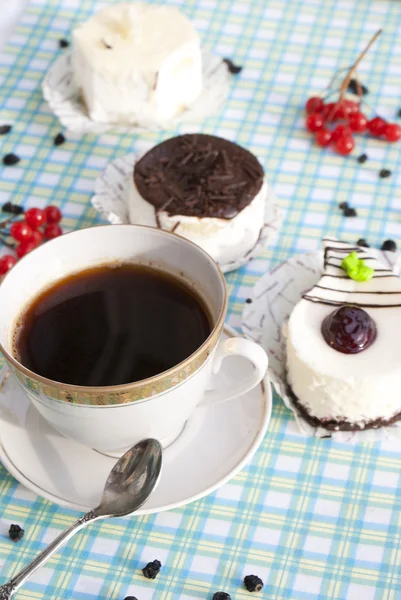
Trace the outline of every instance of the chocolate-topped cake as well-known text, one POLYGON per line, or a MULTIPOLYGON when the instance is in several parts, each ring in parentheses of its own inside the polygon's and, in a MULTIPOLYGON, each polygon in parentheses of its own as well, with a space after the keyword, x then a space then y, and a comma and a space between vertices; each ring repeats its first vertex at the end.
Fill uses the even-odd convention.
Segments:
POLYGON ((232 142, 215 136, 200 134, 192 134, 174 137, 156 146, 144 155, 134 166, 133 180, 128 181, 127 190, 131 221, 154 226, 174 232, 193 241, 208 251, 217 262, 226 263, 233 261, 244 255, 256 245, 264 221, 265 203, 267 192, 263 169, 256 157, 247 150, 232 142))

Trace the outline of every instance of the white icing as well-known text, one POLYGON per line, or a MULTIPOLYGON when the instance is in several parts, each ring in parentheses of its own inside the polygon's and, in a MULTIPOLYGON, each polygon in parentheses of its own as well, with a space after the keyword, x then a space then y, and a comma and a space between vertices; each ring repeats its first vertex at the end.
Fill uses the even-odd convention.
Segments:
POLYGON ((194 102, 202 90, 202 73, 200 39, 197 33, 189 20, 175 7, 146 5, 141 3, 122 3, 105 8, 73 31, 73 69, 77 85, 81 89, 91 119, 100 122, 129 123, 142 123, 151 118, 169 119, 179 114, 194 102))
MULTIPOLYGON (((167 211, 162 211, 157 215, 161 228, 170 231, 177 225, 175 232, 200 246, 207 252, 220 264, 225 264, 234 261, 253 249, 257 242, 264 223, 265 206, 268 190, 267 182, 265 180, 262 187, 251 203, 232 219, 190 217, 181 215, 169 215, 167 211)), ((125 193, 129 209, 130 222, 151 226, 157 226, 154 207, 141 196, 131 176, 127 181, 125 193)))
POLYGON ((401 306, 389 308, 388 304, 401 304, 401 279, 394 275, 387 265, 381 264, 368 249, 357 249, 358 253, 375 271, 373 279, 368 282, 357 282, 350 279, 332 278, 327 275, 346 275, 340 266, 330 266, 339 262, 355 247, 332 239, 327 239, 324 243, 325 247, 336 246, 336 250, 327 252, 324 272, 317 285, 304 295, 292 312, 288 323, 287 342, 287 360, 288 380, 295 395, 312 416, 322 419, 334 419, 363 424, 374 419, 390 419, 401 410, 401 345, 398 333, 401 329, 401 306), (329 346, 321 335, 321 326, 324 318, 334 310, 336 305, 357 302, 376 321, 377 339, 370 347, 358 354, 350 355, 340 353, 329 346), (331 287, 330 291, 317 286, 331 287), (317 303, 311 299, 332 304, 317 303))

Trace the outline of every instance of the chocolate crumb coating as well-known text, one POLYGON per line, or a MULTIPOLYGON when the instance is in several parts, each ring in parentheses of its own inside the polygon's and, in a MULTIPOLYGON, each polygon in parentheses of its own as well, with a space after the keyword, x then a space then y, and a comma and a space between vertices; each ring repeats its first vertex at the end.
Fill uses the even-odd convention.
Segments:
POLYGON ((134 182, 141 196, 154 207, 156 212, 167 211, 169 215, 177 215, 226 219, 232 219, 251 203, 262 187, 264 175, 263 168, 253 154, 234 143, 219 137, 202 134, 188 134, 169 139, 153 148, 136 163, 134 170, 134 182))

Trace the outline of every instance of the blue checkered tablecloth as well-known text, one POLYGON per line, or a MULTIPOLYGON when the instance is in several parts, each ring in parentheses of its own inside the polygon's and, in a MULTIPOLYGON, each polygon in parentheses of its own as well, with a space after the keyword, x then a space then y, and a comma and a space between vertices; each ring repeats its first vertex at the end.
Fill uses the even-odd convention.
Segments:
MULTIPOLYGON (((224 589, 238 600, 250 599, 240 582, 245 574, 257 573, 265 580, 265 588, 258 596, 267 600, 300 599, 401 600, 401 454, 394 451, 390 442, 349 445, 326 440, 305 439, 288 431, 293 416, 276 397, 270 429, 253 461, 233 480, 212 495, 183 508, 151 516, 107 522, 81 533, 22 589, 18 597, 27 599, 122 600, 131 593, 141 600, 183 600, 210 599, 214 591, 224 589), (161 559, 163 572, 155 581, 144 580, 139 570, 148 560, 161 559)), ((267 270, 270 261, 279 262, 295 252, 318 248, 323 232, 354 241, 363 236, 376 246, 388 237, 401 240, 400 147, 359 137, 354 154, 347 159, 317 148, 304 129, 304 99, 325 86, 336 69, 349 65, 379 26, 384 33, 359 69, 361 79, 370 86, 370 103, 383 115, 393 120, 401 106, 401 3, 395 0, 167 0, 180 6, 200 31, 204 45, 222 57, 229 56, 245 68, 239 77, 233 79, 230 97, 223 112, 196 127, 239 142, 258 155, 285 212, 284 224, 275 245, 246 267, 227 276, 231 297, 229 322, 238 328, 243 304, 256 280, 267 270), (358 218, 344 219, 336 205, 345 200, 358 209, 358 218), (381 167, 393 170, 390 179, 377 178, 381 167), (360 166, 355 157, 367 151, 370 161, 360 166)), ((89 203, 95 179, 110 159, 140 150, 171 134, 79 136, 69 134, 67 143, 56 149, 51 140, 61 129, 42 99, 40 84, 49 65, 60 52, 57 40, 70 37, 71 27, 91 13, 97 4, 91 0, 32 0, 0 58, 0 123, 13 122, 13 132, 0 140, 2 154, 15 151, 22 159, 18 166, 0 168, 0 205, 9 200, 30 207, 57 203, 64 213, 64 228, 78 228, 102 222, 89 203)), ((2 579, 6 580, 76 518, 77 514, 34 496, 0 468, 0 559, 2 579), (10 522, 22 523, 27 533, 23 541, 15 546, 6 538, 10 522)))

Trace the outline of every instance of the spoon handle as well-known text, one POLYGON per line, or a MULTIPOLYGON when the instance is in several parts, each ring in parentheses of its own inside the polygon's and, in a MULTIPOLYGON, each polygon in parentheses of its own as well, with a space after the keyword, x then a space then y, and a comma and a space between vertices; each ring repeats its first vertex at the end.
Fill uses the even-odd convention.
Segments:
POLYGON ((0 600, 7 600, 12 597, 15 593, 32 574, 40 567, 49 560, 54 553, 69 539, 78 531, 91 522, 101 518, 96 509, 89 511, 89 512, 79 519, 63 532, 52 542, 30 563, 25 567, 6 584, 0 587, 0 600))

